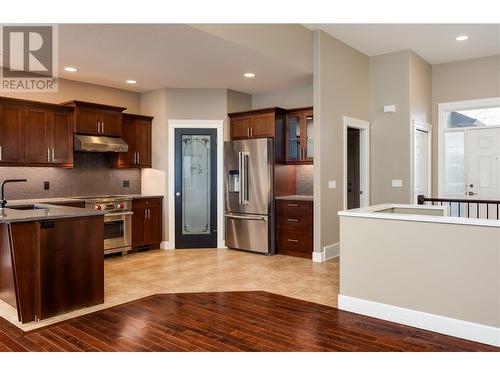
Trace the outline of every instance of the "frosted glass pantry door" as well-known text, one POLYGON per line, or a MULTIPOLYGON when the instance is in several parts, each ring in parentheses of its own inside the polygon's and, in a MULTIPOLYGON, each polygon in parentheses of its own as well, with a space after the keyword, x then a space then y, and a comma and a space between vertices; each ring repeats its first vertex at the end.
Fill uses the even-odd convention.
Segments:
POLYGON ((175 220, 176 236, 175 240, 176 248, 217 247, 217 227, 216 216, 217 212, 216 195, 217 190, 216 179, 216 131, 212 129, 176 129, 175 152, 175 196, 175 220))

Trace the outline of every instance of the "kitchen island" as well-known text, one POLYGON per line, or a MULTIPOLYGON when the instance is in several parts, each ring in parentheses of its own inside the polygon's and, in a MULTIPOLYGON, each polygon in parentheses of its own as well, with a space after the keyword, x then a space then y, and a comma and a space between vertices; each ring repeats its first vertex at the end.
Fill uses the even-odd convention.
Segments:
POLYGON ((16 205, 9 204, 8 208, 0 208, 0 299, 17 309, 19 322, 26 323, 43 319, 81 308, 104 303, 104 285, 103 216, 105 212, 81 208, 44 204, 32 204, 16 205))

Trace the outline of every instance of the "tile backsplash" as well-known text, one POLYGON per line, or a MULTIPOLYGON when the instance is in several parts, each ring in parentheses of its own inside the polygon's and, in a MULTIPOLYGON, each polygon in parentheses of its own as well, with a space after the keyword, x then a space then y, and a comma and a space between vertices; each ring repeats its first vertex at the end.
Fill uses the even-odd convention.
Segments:
POLYGON ((106 194, 137 194, 141 192, 141 174, 140 169, 112 169, 106 154, 102 153, 88 153, 74 152, 74 168, 67 169, 63 168, 35 167, 0 167, 0 181, 11 178, 26 178, 29 182, 6 185, 5 190, 6 200, 54 197, 64 197, 106 194), (50 190, 44 190, 44 181, 49 181, 50 190), (129 180, 129 187, 123 187, 123 180, 129 180))
POLYGON ((296 170, 296 193, 299 195, 313 195, 313 177, 314 165, 297 165, 296 170))

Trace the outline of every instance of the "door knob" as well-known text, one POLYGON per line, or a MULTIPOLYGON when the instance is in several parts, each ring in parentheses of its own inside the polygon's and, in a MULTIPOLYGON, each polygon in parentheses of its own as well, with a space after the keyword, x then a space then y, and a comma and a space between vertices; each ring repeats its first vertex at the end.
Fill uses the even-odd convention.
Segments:
POLYGON ((475 186, 472 184, 469 185, 471 189, 472 188, 475 186))
POLYGON ((181 196, 181 193, 180 192, 176 192, 175 194, 177 197, 181 196))

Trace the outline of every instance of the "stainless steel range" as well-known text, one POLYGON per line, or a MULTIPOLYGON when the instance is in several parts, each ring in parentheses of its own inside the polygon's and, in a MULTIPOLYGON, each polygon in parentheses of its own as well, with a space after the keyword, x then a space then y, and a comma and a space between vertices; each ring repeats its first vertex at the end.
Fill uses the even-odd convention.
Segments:
POLYGON ((104 254, 108 254, 120 252, 125 256, 131 248, 131 221, 133 213, 132 210, 132 198, 128 196, 114 195, 106 196, 84 197, 76 197, 74 198, 85 200, 85 207, 91 209, 107 212, 104 217, 104 254))

